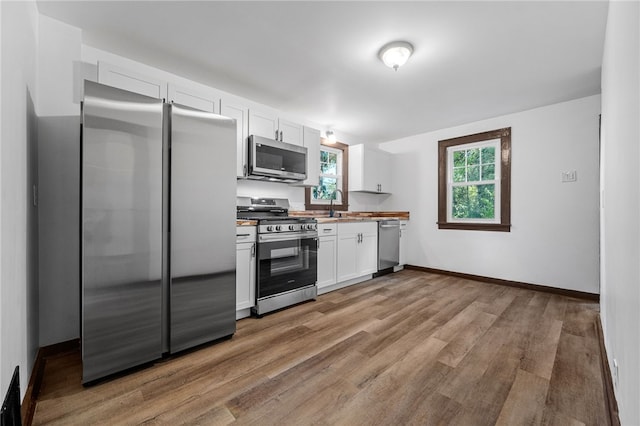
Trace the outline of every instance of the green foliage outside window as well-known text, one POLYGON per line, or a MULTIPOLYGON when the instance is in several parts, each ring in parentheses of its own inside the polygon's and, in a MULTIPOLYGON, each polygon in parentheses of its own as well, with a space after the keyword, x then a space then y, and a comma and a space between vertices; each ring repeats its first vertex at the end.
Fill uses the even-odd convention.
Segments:
POLYGON ((320 171, 321 175, 319 181, 319 186, 312 188, 312 195, 315 200, 332 200, 336 195, 336 189, 338 189, 338 163, 339 157, 337 153, 322 149, 320 150, 320 171))
POLYGON ((495 183, 482 183, 495 180, 495 146, 474 148, 458 150, 453 152, 453 182, 457 184, 452 187, 452 217, 458 219, 495 219, 495 183))

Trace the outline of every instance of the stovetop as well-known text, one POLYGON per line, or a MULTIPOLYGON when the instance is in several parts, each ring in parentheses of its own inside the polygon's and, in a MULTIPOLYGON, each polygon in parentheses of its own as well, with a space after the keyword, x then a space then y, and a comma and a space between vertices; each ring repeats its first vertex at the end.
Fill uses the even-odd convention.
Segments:
POLYGON ((289 204, 288 199, 264 198, 237 197, 237 219, 254 220, 258 220, 258 233, 288 233, 313 232, 317 230, 317 223, 316 219, 308 217, 288 216, 289 204))

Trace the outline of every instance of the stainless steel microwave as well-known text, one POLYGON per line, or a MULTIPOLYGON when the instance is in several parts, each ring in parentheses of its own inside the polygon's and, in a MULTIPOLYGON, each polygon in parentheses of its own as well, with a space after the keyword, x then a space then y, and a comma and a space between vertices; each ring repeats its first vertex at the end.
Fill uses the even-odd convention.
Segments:
POLYGON ((270 139, 255 135, 249 136, 249 178, 254 179, 260 179, 289 182, 301 181, 306 179, 307 152, 307 148, 270 139))

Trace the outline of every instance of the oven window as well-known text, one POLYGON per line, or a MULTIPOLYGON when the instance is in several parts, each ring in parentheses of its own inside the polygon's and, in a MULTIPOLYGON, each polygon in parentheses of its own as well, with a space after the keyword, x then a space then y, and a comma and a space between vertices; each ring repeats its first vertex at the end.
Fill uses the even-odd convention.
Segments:
POLYGON ((291 247, 287 248, 279 248, 270 250, 271 267, 270 276, 276 276, 296 271, 297 270, 308 268, 309 258, 308 250, 303 250, 299 247, 291 247))

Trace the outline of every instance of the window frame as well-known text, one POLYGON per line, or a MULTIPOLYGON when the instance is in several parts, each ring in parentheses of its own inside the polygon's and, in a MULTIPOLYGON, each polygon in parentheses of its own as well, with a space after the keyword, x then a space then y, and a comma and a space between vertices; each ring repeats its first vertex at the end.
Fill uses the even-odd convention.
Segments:
MULTIPOLYGON (((349 152, 348 145, 337 142, 331 142, 324 138, 321 138, 321 145, 330 148, 342 151, 342 162, 341 166, 342 172, 341 184, 342 198, 341 203, 333 203, 333 210, 338 211, 348 211, 348 154, 349 152)), ((305 210, 330 210, 330 203, 328 202, 319 203, 312 198, 312 187, 307 187, 305 190, 305 210)))
POLYGON ((511 197, 510 193, 511 183, 511 128, 510 127, 438 141, 438 229, 474 230, 506 232, 510 232, 511 224, 511 211, 510 207, 511 197), (448 156, 455 151, 448 148, 464 145, 472 147, 497 139, 499 140, 499 150, 495 156, 501 160, 495 162, 500 164, 500 176, 494 180, 499 181, 499 201, 500 211, 493 222, 488 222, 481 219, 458 219, 454 220, 450 217, 449 208, 451 206, 452 188, 453 179, 449 179, 449 162, 454 160, 448 156))

